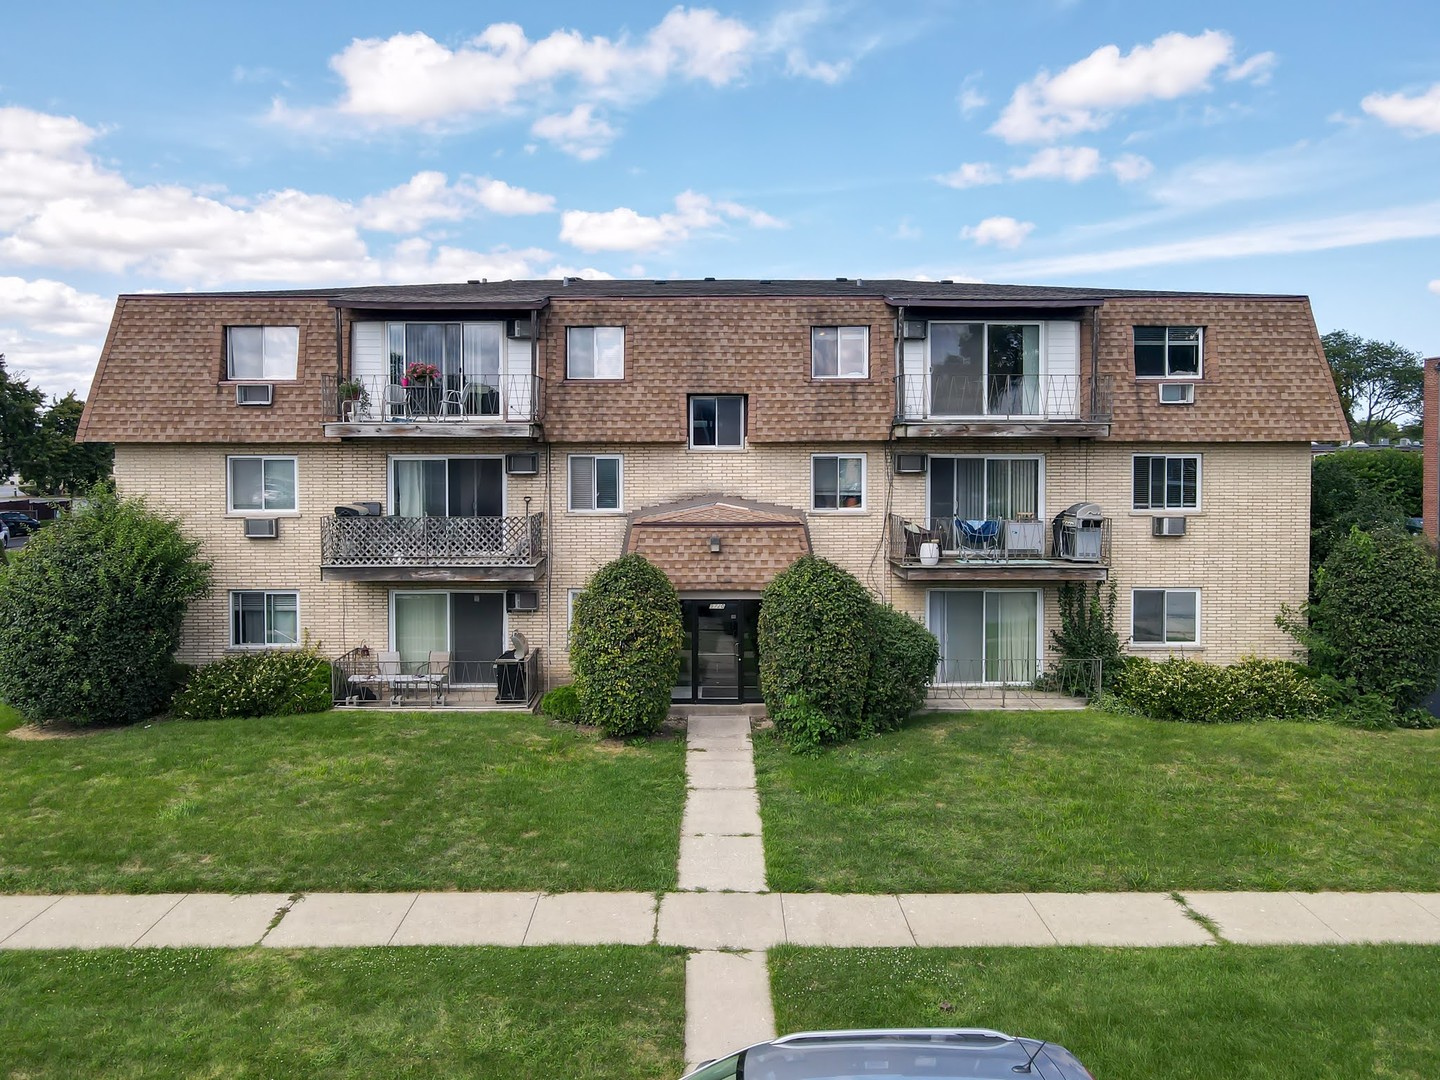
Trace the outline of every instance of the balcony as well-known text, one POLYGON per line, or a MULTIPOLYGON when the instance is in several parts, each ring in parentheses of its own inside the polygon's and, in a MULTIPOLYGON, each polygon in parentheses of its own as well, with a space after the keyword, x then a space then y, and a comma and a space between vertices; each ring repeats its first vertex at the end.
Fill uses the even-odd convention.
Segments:
POLYGON ((889 559, 893 573, 902 580, 923 582, 1036 583, 1107 580, 1110 558, 1110 519, 1101 519, 1081 528, 1057 527, 1047 521, 963 521, 952 517, 912 520, 893 513, 889 517, 889 559), (927 562, 925 548, 934 543, 934 563, 927 562))
POLYGON ((542 407, 542 379, 528 374, 483 374, 479 375, 443 375, 433 382, 407 385, 384 376, 359 376, 343 380, 325 375, 322 385, 324 428, 327 437, 401 436, 537 438, 542 407))
POLYGON ((1103 375, 1094 380, 1076 375, 1009 375, 967 376, 936 372, 898 375, 894 434, 898 437, 990 436, 1037 436, 1104 437, 1109 435, 1111 411, 1111 380, 1103 375))
POLYGON ((512 517, 334 517, 321 522, 321 577, 325 580, 412 582, 526 583, 541 580, 545 574, 544 513, 512 517))

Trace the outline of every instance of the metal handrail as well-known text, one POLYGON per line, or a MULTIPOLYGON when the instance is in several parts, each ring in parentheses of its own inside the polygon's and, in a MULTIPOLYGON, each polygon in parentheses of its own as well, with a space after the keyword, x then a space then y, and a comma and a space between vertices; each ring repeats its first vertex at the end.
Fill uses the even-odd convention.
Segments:
POLYGON ((341 380, 330 374, 322 377, 323 410, 327 421, 355 423, 415 423, 419 422, 528 423, 539 419, 542 406, 542 379, 532 374, 444 374, 432 381, 422 382, 382 375, 356 376, 341 380))
POLYGON ((526 516, 504 517, 338 517, 323 519, 321 530, 321 566, 333 568, 394 565, 417 566, 538 566, 544 556, 544 512, 537 512, 526 516))
POLYGON ((1113 407, 1110 376, 1084 377, 1077 375, 1013 375, 967 376, 930 372, 896 375, 896 421, 947 419, 1100 422, 1109 421, 1113 407))
POLYGON ((997 694, 1002 705, 1009 694, 1042 693, 1058 693, 1089 699, 1103 688, 1103 661, 1098 658, 1038 658, 950 658, 939 662, 927 696, 934 698, 964 699, 969 693, 997 694))
POLYGON ((1058 538, 1051 521, 999 520, 992 539, 986 530, 966 530, 958 526, 956 517, 911 520, 893 512, 889 517, 890 560, 902 566, 922 566, 920 547, 927 542, 939 543, 940 565, 951 566, 977 561, 999 562, 1054 561, 1082 564, 1108 565, 1110 561, 1111 518, 1101 519, 1099 526, 1075 530, 1074 535, 1062 532, 1058 538), (1090 538, 1092 533, 1098 533, 1098 540, 1090 538))

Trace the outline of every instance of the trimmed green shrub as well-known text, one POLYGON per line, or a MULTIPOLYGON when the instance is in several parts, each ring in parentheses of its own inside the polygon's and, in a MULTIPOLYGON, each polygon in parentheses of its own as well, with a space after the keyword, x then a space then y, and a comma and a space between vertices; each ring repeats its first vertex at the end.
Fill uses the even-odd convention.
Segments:
POLYGON ((673 687, 678 677, 683 630, 679 597, 666 575, 641 555, 625 555, 600 568, 576 598, 570 650, 575 692, 585 719, 597 725, 607 736, 618 737, 654 732, 668 715, 673 687))
POLYGON ((1194 660, 1172 657, 1160 662, 1130 657, 1116 681, 1114 691, 1121 702, 1153 720, 1195 723, 1234 723, 1267 720, 1319 720, 1327 713, 1329 703, 1323 690, 1312 682, 1300 667, 1287 661, 1249 657, 1229 667, 1194 660))
POLYGON ((1402 712, 1434 690, 1440 670, 1440 573, 1434 554, 1418 540, 1392 528, 1363 533, 1357 526, 1336 546, 1316 575, 1313 596, 1300 616, 1286 608, 1276 622, 1309 650, 1311 665, 1321 673, 1352 684, 1359 694, 1381 694, 1402 712))
POLYGON ((790 694, 784 699, 778 710, 769 711, 777 732, 791 751, 797 753, 817 753, 822 746, 844 740, 848 735, 836 721, 804 694, 790 694))
POLYGON ((826 718, 827 742, 853 737, 858 731, 865 704, 872 648, 867 636, 873 599, 857 579, 830 561, 807 554, 776 576, 764 590, 758 625, 760 689, 769 714, 783 737, 795 710, 785 707, 788 699, 803 699, 826 718))
POLYGON ((210 719, 302 714, 327 711, 333 705, 330 664, 312 650, 260 651, 236 654, 196 669, 186 685, 176 696, 170 712, 173 717, 181 719, 210 719))
POLYGON ((540 703, 540 712, 548 719, 559 722, 579 723, 583 715, 578 694, 573 685, 569 684, 556 687, 544 694, 540 703))
POLYGON ((870 663, 859 733, 863 735, 898 729, 908 717, 924 704, 927 687, 937 668, 940 651, 936 637, 914 619, 888 605, 872 603, 867 620, 867 638, 871 646, 870 663))
POLYGON ((187 605, 209 587, 209 564, 199 557, 200 545, 184 536, 177 522, 150 512, 141 500, 119 499, 107 487, 97 487, 89 495, 87 508, 69 514, 33 535, 0 572, 0 696, 31 721, 66 719, 79 723, 132 723, 163 710, 175 688, 172 661, 187 605))

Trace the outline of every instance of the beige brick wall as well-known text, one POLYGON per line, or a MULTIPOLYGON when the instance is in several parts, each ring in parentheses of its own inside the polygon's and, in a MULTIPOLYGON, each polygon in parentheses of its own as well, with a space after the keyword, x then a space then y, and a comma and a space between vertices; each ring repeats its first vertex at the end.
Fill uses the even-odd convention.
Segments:
MULTIPOLYGON (((1280 605, 1304 601, 1308 563, 1309 449, 1303 444, 1212 444, 1176 446, 1040 439, 1025 440, 931 440, 898 448, 936 453, 1043 453, 1045 518, 1078 501, 1097 501, 1112 519, 1112 576, 1118 586, 1117 629, 1128 638, 1132 587, 1198 588, 1201 592, 1201 644, 1185 652, 1222 663, 1249 653, 1289 656, 1292 644, 1273 624, 1280 605), (1150 513, 1130 512, 1131 453, 1171 450, 1202 455, 1201 508, 1191 513, 1187 537, 1158 540, 1151 535, 1150 513)), ((431 586, 320 581, 320 523, 341 501, 385 500, 388 457, 393 454, 502 454, 518 447, 502 440, 373 440, 318 446, 119 446, 115 471, 123 492, 146 494, 157 509, 179 516, 215 564, 215 588, 187 617, 182 659, 201 662, 222 654, 227 646, 230 588, 298 589, 303 631, 330 654, 363 644, 381 648, 387 641, 390 591, 431 586), (239 517, 226 515, 226 454, 294 454, 299 460, 299 513, 284 517, 278 541, 246 540, 239 517)), ((626 514, 572 513, 566 509, 569 453, 622 453, 624 511, 708 493, 807 509, 810 501, 810 455, 815 452, 864 452, 867 456, 866 508, 858 512, 806 514, 814 550, 848 569, 883 599, 923 619, 927 586, 902 582, 890 572, 883 547, 887 509, 912 518, 925 516, 925 476, 893 476, 885 443, 753 446, 740 453, 695 452, 669 445, 556 445, 541 449, 541 476, 507 478, 507 514, 523 514, 526 494, 533 510, 547 510, 552 549, 539 613, 510 615, 508 630, 519 630, 544 650, 551 679, 565 677, 569 592, 623 548, 626 514)), ((1046 589, 1044 637, 1058 624, 1055 589, 1046 589)))

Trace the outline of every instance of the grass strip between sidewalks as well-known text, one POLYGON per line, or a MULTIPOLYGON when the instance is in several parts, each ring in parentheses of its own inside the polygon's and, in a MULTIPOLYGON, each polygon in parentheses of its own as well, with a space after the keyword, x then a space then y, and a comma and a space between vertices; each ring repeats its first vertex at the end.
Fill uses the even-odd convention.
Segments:
POLYGON ((93 1076, 124 1078, 171 1076, 396 1078, 418 1076, 579 1077, 645 1080, 681 1074, 684 1018, 684 955, 677 949, 614 947, 329 949, 312 951, 159 949, 0 953, 0 1075, 38 1080, 93 1076))
POLYGON ((1420 946, 1265 947, 1245 946, 1125 949, 1063 947, 958 949, 817 949, 783 946, 769 953, 777 1025, 780 1032, 850 1027, 983 1027, 1058 1042, 1077 1055, 1099 1080, 1308 1080, 1320 1077, 1364 1077, 1379 1080, 1419 1080, 1434 1076, 1440 1055, 1440 1028, 1434 1021, 1435 974, 1440 968, 1440 948, 1420 946))

